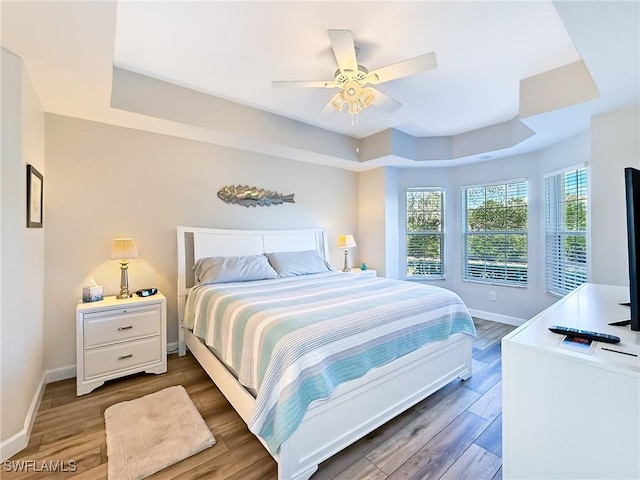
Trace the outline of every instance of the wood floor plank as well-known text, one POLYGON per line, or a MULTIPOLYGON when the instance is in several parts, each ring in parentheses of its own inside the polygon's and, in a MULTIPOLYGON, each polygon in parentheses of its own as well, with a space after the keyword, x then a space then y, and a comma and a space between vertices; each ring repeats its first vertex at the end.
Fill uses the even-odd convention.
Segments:
POLYGON ((380 470, 373 464, 365 458, 361 458, 345 471, 335 477, 334 480, 351 480, 355 479, 362 480, 385 480, 388 476, 380 470))
POLYGON ((501 360, 496 360, 485 369, 477 374, 474 373, 470 379, 466 381, 466 387, 480 394, 484 394, 498 382, 501 378, 501 360))
POLYGON ((99 417, 101 413, 100 406, 92 402, 74 406, 71 410, 67 404, 50 408, 38 414, 34 423, 33 431, 46 430, 55 428, 59 425, 69 422, 81 422, 94 417, 99 417))
POLYGON ((277 464, 272 458, 270 462, 266 459, 262 459, 257 462, 224 479, 227 480, 277 480, 277 464))
POLYGON ((479 446, 492 453, 498 457, 502 458, 502 417, 500 414, 478 438, 475 443, 479 446))
POLYGON ((492 478, 501 467, 501 459, 493 454, 474 444, 472 444, 461 456, 440 478, 440 480, 475 480, 492 478))
POLYGON ((478 375, 480 373, 484 370, 489 366, 489 364, 484 362, 479 361, 474 358, 472 360, 472 376, 478 375))
POLYGON ((190 470, 180 477, 185 479, 196 478, 205 478, 208 480, 225 480, 229 477, 254 464, 267 458, 269 454, 264 448, 260 449, 256 449, 252 443, 246 442, 229 451, 223 455, 217 456, 206 462, 190 470))
POLYGON ((463 412, 444 429, 389 475, 387 480, 396 480, 403 479, 420 480, 439 479, 469 447, 488 425, 488 421, 468 412, 463 412))
POLYGON ((100 447, 106 443, 106 438, 104 430, 95 431, 86 434, 75 436, 59 441, 52 445, 47 445, 40 448, 38 452, 29 454, 28 459, 37 461, 50 460, 75 460, 74 457, 85 451, 96 447, 100 447))
POLYGON ((80 473, 73 475, 73 480, 108 480, 108 467, 107 463, 103 461, 100 465, 80 473))
POLYGON ((367 454, 366 458, 387 474, 391 474, 427 443, 436 436, 478 399, 479 395, 465 388, 461 388, 426 411, 392 437, 367 454))
POLYGON ((223 442, 217 441, 217 443, 211 447, 206 449, 199 453, 166 468, 148 477, 149 479, 158 480, 169 480, 183 478, 195 469, 207 463, 223 457, 229 453, 229 448, 223 442))
POLYGON ((469 411, 490 421, 492 421, 500 415, 502 410, 502 385, 501 381, 499 381, 479 398, 474 404, 469 407, 469 411))
POLYGON ((317 472, 312 476, 312 480, 329 480, 334 478, 370 452, 375 448, 390 438, 420 415, 420 412, 414 409, 409 409, 392 420, 388 422, 321 464, 317 472))
POLYGON ((493 476, 491 480, 502 480, 502 466, 501 466, 494 476, 493 476))
POLYGON ((82 422, 70 422, 57 425, 50 430, 44 430, 43 432, 40 449, 51 446, 54 446, 60 442, 69 439, 82 435, 87 435, 88 433, 100 431, 104 429, 104 420, 101 415, 90 419, 86 419, 82 422))
POLYGON ((501 343, 498 338, 497 343, 483 350, 480 350, 477 355, 473 356, 477 360, 489 364, 493 362, 501 357, 501 343))
POLYGON ((64 454, 57 454, 31 455, 25 459, 33 462, 33 466, 22 472, 12 472, 2 471, 2 480, 42 480, 45 478, 48 480, 66 479, 91 469, 100 465, 102 461, 101 456, 101 445, 94 443, 83 446, 76 446, 66 449, 64 454))

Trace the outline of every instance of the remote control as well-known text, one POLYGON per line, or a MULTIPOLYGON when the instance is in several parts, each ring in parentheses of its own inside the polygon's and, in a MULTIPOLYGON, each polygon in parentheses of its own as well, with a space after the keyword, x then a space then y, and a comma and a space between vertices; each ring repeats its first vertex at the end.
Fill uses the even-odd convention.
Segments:
POLYGON ((552 332, 568 336, 609 343, 618 343, 622 340, 618 336, 602 333, 566 327, 562 326, 553 325, 548 328, 552 332))

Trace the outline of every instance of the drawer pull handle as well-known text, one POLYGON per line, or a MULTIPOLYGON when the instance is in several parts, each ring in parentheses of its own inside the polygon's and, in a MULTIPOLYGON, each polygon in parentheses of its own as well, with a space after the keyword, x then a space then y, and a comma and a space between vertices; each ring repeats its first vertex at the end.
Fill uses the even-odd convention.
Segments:
POLYGON ((120 356, 119 355, 118 360, 122 360, 132 358, 133 356, 132 354, 128 354, 126 355, 120 356))
POLYGON ((130 326, 119 327, 118 330, 118 331, 122 331, 125 330, 132 329, 132 325, 128 325, 130 326))

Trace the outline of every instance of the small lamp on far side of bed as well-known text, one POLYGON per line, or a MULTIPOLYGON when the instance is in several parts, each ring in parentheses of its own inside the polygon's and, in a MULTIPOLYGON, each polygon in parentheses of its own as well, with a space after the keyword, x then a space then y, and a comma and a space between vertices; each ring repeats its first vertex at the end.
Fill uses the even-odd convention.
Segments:
POLYGON ((134 258, 138 258, 138 252, 133 238, 114 238, 112 244, 111 255, 111 259, 120 260, 121 274, 120 294, 115 297, 118 299, 124 299, 129 298, 132 296, 129 292, 128 283, 128 260, 134 258))
POLYGON ((347 272, 351 271, 349 267, 348 254, 348 249, 356 246, 356 244, 353 235, 341 235, 338 237, 337 246, 343 248, 344 248, 344 265, 343 272, 347 272))

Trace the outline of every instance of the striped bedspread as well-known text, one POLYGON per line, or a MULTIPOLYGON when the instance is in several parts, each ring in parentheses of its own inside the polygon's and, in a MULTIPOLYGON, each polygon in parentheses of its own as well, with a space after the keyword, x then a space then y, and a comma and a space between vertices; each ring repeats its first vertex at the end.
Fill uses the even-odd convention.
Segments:
POLYGON ((415 283, 336 272, 259 281, 198 286, 192 289, 186 302, 185 325, 217 352, 220 357, 236 374, 240 383, 256 392, 256 401, 249 427, 252 432, 265 440, 272 453, 277 453, 282 442, 295 431, 312 401, 329 397, 337 385, 362 376, 373 369, 433 341, 442 340, 457 332, 475 335, 475 327, 466 307, 458 296, 449 290, 415 283))

